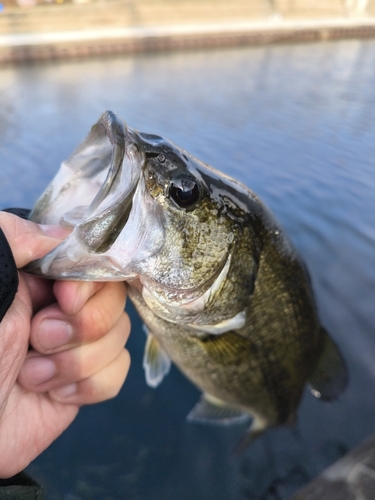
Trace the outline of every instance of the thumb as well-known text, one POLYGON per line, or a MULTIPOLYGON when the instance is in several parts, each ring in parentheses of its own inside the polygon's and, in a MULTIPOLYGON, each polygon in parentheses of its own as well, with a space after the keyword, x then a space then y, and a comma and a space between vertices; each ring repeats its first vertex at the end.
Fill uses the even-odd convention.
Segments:
POLYGON ((12 214, 4 212, 0 212, 0 227, 4 233, 11 249, 18 269, 23 267, 30 262, 45 255, 60 243, 69 233, 66 229, 49 226, 41 226, 35 223, 20 218, 12 214))

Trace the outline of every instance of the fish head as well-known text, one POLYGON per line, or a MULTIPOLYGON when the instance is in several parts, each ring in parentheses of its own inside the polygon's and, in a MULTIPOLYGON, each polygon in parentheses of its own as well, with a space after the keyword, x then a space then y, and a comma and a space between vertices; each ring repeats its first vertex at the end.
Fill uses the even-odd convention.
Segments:
MULTIPOLYGON (((71 227, 72 231, 66 240, 44 257, 28 265, 26 270, 53 279, 87 280, 100 281, 138 280, 143 285, 145 301, 165 317, 170 318, 171 309, 187 305, 190 320, 195 309, 201 311, 223 285, 228 276, 237 242, 244 237, 245 222, 256 212, 258 202, 253 194, 243 186, 199 161, 171 142, 158 136, 136 132, 125 125, 112 112, 106 112, 67 162, 63 163, 60 171, 32 211, 31 219, 40 223, 56 223, 71 227)), ((249 235, 250 245, 256 245, 249 235)), ((250 256, 250 265, 255 264, 250 256)))

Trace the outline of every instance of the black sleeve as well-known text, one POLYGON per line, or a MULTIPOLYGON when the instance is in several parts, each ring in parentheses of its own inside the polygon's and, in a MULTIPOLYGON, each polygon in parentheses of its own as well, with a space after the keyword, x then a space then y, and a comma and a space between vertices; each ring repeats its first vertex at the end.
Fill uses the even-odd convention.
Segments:
POLYGON ((22 472, 11 478, 7 479, 0 479, 0 500, 44 500, 45 498, 44 492, 40 485, 25 473, 22 472))
MULTIPOLYGON (((12 253, 6 238, 0 227, 0 322, 3 317, 12 303, 18 287, 18 273, 12 253)), ((45 496, 42 487, 26 474, 22 472, 11 478, 7 479, 0 479, 0 500, 44 500, 45 496)), ((11 213, 23 218, 27 219, 30 212, 28 209, 5 209, 4 211, 11 213)))
MULTIPOLYGON (((0 321, 2 320, 13 301, 18 288, 18 272, 11 249, 3 232, 0 227, 0 321)), ((6 209, 5 211, 15 214, 23 218, 27 218, 30 212, 28 209, 6 209)))
POLYGON ((2 320, 13 301, 18 288, 18 272, 11 249, 3 232, 0 227, 0 321, 2 320))

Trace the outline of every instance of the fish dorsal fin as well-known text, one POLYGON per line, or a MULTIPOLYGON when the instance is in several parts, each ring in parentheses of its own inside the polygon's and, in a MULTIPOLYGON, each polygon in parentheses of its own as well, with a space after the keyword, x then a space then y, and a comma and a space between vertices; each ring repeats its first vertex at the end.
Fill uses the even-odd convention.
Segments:
POLYGON ((171 366, 171 360, 166 352, 151 332, 148 331, 143 360, 143 367, 145 371, 145 376, 147 385, 155 389, 162 381, 169 371, 171 366))
POLYGON ((330 401, 338 397, 341 392, 343 392, 347 385, 348 381, 348 374, 345 362, 342 357, 336 345, 331 339, 326 331, 322 328, 324 336, 324 344, 322 352, 308 380, 313 395, 325 401, 330 401))
POLYGON ((250 418, 249 414, 239 409, 230 406, 219 399, 204 393, 200 400, 190 412, 187 417, 187 421, 223 425, 228 425, 246 422, 250 418))

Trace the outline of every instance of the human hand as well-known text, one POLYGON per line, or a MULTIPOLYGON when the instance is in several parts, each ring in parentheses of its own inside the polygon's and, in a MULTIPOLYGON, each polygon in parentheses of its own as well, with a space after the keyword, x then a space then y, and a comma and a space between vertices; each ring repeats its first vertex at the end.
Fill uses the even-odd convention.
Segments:
MULTIPOLYGON (((20 271, 18 291, 12 304, 0 324, 0 478, 10 477, 21 471, 59 436, 74 419, 81 405, 99 402, 116 396, 126 377, 130 364, 129 353, 124 347, 130 331, 130 321, 124 310, 126 296, 126 286, 121 282, 108 283, 49 281, 20 271)), ((42 227, 7 213, 0 212, 0 225, 11 247, 17 267, 21 268, 31 261, 44 255, 58 244, 66 235, 65 230, 55 227, 42 227)))

